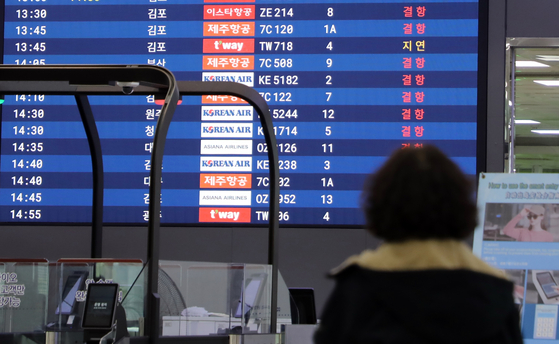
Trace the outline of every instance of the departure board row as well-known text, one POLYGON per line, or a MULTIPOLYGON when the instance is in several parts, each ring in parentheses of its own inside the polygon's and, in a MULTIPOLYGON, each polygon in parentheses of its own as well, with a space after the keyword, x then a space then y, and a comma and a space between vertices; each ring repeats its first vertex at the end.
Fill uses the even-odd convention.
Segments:
MULTIPOLYGON (((355 226, 365 223, 359 205, 365 179, 396 149, 433 144, 443 149, 468 175, 475 175, 477 157, 479 1, 463 0, 398 1, 394 0, 263 0, 241 1, 191 0, 4 0, 3 64, 28 65, 59 64, 146 64, 162 66, 172 71, 177 80, 235 81, 256 89, 270 106, 280 157, 280 225, 355 226)), ((160 221, 164 224, 266 224, 269 219, 269 165, 263 132, 256 112, 242 98, 219 96, 183 97, 169 130, 163 163, 160 221)), ((6 96, 2 111, 0 177, 0 223, 87 223, 92 220, 92 165, 85 132, 73 97, 22 94, 6 96)), ((148 221, 150 170, 154 133, 160 110, 153 96, 89 96, 101 140, 104 168, 104 222, 108 224, 140 224, 148 221)))

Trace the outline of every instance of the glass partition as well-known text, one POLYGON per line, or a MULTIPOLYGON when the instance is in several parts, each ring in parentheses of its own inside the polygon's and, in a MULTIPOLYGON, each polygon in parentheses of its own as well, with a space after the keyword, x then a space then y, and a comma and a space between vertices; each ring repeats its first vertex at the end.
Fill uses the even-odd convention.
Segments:
MULTIPOLYGON (((162 318, 162 336, 175 336, 262 333, 270 333, 271 305, 271 266, 254 264, 216 263, 173 261, 160 261, 159 293, 160 297, 160 314, 162 318)), ((278 331, 281 324, 291 323, 288 289, 280 275, 278 298, 278 331)))
POLYGON ((58 262, 56 269, 56 278, 54 282, 56 289, 54 300, 49 308, 47 331, 64 332, 78 332, 83 330, 81 325, 84 305, 87 291, 87 286, 91 283, 119 283, 119 299, 126 314, 126 326, 130 336, 137 336, 142 334, 142 325, 144 317, 144 304, 146 289, 147 277, 142 260, 87 259, 63 259, 58 262))
POLYGON ((28 333, 30 334, 44 331, 44 327, 46 323, 47 307, 47 302, 49 290, 49 278, 48 261, 43 259, 37 260, 28 259, 10 260, 0 259, 0 333, 28 333))
MULTIPOLYGON (((53 343, 79 342, 84 340, 82 320, 88 285, 92 283, 119 283, 119 299, 125 312, 127 330, 131 336, 143 336, 147 284, 147 270, 141 260, 85 259, 61 259, 56 264, 43 260, 0 261, 0 333, 9 335, 12 343, 43 342, 47 339, 53 343)), ((160 266, 158 291, 160 296, 161 334, 165 336, 270 333, 272 270, 270 265, 173 261, 161 261, 160 266)), ((291 316, 289 292, 283 279, 279 273, 278 298, 278 334, 282 324, 291 324, 291 316)))

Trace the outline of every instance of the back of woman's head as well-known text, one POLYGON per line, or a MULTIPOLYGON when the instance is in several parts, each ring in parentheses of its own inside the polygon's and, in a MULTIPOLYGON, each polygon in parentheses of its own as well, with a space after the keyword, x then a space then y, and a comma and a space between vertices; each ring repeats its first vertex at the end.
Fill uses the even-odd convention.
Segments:
POLYGON ((426 146, 418 149, 410 148, 398 150, 390 158, 370 179, 363 196, 365 214, 369 231, 378 237, 392 242, 413 239, 463 239, 473 231, 476 225, 477 210, 472 194, 472 186, 459 167, 434 146, 426 146))

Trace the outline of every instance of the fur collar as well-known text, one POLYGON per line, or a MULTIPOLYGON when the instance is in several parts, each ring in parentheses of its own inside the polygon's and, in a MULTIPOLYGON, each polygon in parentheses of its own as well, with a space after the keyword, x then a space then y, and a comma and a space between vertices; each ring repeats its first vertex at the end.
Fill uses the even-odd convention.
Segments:
POLYGON ((451 270, 464 269, 486 274, 506 279, 505 273, 490 266, 474 255, 469 247, 459 241, 453 240, 410 240, 410 241, 394 243, 385 243, 375 250, 365 250, 359 255, 350 257, 340 266, 332 270, 332 274, 336 274, 349 266, 354 264, 366 269, 384 271, 409 271, 439 269, 447 269, 451 270))

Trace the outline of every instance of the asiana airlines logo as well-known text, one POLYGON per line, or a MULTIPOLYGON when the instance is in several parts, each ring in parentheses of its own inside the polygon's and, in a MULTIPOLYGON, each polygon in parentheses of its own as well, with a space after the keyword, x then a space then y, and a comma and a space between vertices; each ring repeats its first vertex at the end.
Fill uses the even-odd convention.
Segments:
POLYGON ((235 206, 251 206, 251 191, 247 191, 213 190, 201 190, 199 194, 199 205, 208 206, 216 205, 235 206))
POLYGON ((201 148, 200 150, 201 154, 228 155, 252 155, 252 140, 201 140, 201 148))

